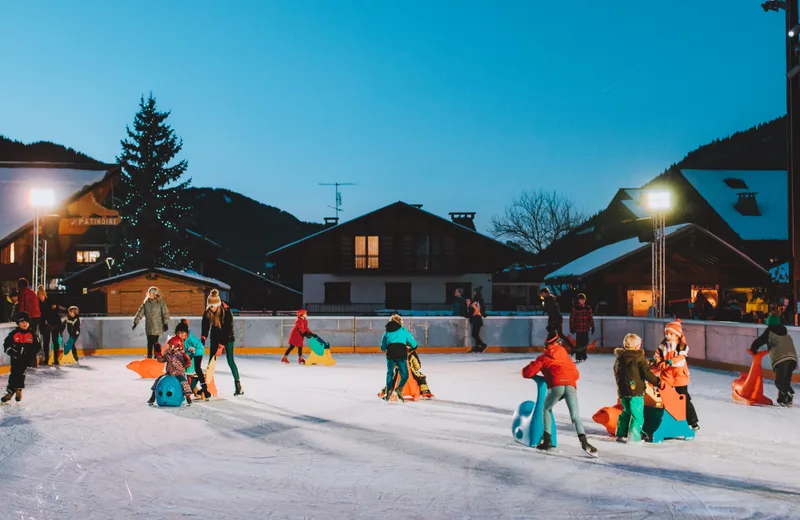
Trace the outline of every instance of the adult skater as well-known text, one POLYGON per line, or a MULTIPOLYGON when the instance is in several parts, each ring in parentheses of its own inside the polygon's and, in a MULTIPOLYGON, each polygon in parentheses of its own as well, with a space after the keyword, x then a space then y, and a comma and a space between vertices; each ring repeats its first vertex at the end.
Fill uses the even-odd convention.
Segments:
POLYGON ((145 329, 147 340, 147 358, 152 358, 161 354, 160 350, 154 353, 160 335, 169 330, 169 311, 166 303, 161 296, 157 287, 153 286, 148 289, 146 298, 140 307, 134 319, 132 330, 136 328, 143 317, 145 320, 145 329))
POLYGON ((577 297, 577 302, 570 315, 570 332, 576 334, 576 347, 574 352, 576 362, 586 361, 587 357, 587 350, 589 342, 589 333, 594 334, 595 326, 591 307, 586 304, 586 294, 580 293, 577 297))
POLYGON ((485 312, 485 303, 480 289, 475 289, 472 299, 466 299, 468 317, 471 328, 471 335, 475 343, 474 347, 471 349, 470 353, 480 353, 485 351, 488 346, 481 338, 480 332, 484 324, 483 319, 485 312))
POLYGON ((235 396, 244 395, 239 378, 239 372, 234 357, 234 335, 232 311, 226 303, 221 300, 218 289, 212 289, 207 299, 207 307, 202 319, 201 340, 205 346, 206 339, 210 339, 209 350, 209 363, 225 350, 227 362, 235 381, 235 396))
POLYGON ((574 349, 574 345, 563 333, 563 318, 556 298, 552 295, 547 287, 543 287, 540 291, 540 296, 543 302, 544 311, 548 318, 546 330, 548 334, 555 332, 561 340, 562 340, 569 346, 570 351, 574 349))

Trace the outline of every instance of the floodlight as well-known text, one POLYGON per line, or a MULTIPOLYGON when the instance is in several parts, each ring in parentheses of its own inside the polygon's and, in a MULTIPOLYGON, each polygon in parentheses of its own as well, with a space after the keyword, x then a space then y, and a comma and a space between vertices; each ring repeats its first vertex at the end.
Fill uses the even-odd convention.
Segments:
POLYGON ((800 34, 800 25, 795 25, 788 33, 788 37, 792 38, 800 34))
POLYGON ((31 189, 29 193, 29 201, 31 206, 35 208, 48 208, 55 205, 55 195, 53 189, 31 189))
POLYGON ((671 193, 668 191, 647 191, 645 194, 645 206, 651 210, 661 210, 661 211, 670 209, 672 204, 671 197, 671 193))

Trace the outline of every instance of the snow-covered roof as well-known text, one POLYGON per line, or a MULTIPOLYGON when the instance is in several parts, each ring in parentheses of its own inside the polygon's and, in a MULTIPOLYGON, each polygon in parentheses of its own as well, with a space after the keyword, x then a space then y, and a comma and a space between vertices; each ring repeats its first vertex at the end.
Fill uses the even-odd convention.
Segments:
MULTIPOLYGON (((643 250, 651 247, 650 243, 643 243, 636 237, 605 246, 589 253, 565 265, 552 273, 545 276, 545 280, 551 280, 569 277, 584 277, 610 264, 643 250)), ((693 224, 682 224, 674 226, 666 227, 665 232, 667 238, 690 228, 694 228, 704 233, 711 238, 719 242, 728 248, 734 253, 739 255, 749 261, 752 265, 766 274, 766 270, 740 251, 707 230, 693 224)))
POLYGON ((744 240, 788 240, 788 214, 787 171, 781 170, 682 170, 683 176, 733 230, 744 240), (754 192, 760 215, 756 216, 742 215, 735 207, 739 193, 754 192), (746 188, 728 186, 726 179, 742 180, 746 188))
POLYGON ((149 272, 156 272, 196 281, 205 285, 212 286, 221 290, 230 290, 231 288, 228 284, 212 278, 206 277, 190 271, 183 271, 165 268, 152 268, 148 269, 142 269, 99 280, 92 285, 96 286, 107 285, 114 282, 133 277, 149 272))
POLYGON ((53 190, 56 208, 86 186, 93 185, 103 179, 112 165, 101 165, 101 169, 82 169, 77 166, 73 168, 49 166, 35 167, 21 166, 17 163, 0 164, 0 240, 29 224, 33 219, 33 211, 28 202, 29 190, 37 188, 48 188, 53 190))
POLYGON ((268 283, 278 287, 287 291, 302 295, 302 292, 298 291, 287 286, 283 285, 268 278, 245 268, 222 259, 218 258, 217 260, 222 263, 258 278, 259 278, 268 283))

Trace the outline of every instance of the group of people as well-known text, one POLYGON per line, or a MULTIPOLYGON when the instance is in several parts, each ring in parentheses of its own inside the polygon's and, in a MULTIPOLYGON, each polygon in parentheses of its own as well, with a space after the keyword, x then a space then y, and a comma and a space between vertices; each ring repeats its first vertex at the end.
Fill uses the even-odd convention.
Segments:
MULTIPOLYGON (((202 364, 208 341, 208 364, 224 353, 234 381, 234 396, 244 395, 234 355, 234 322, 233 313, 228 304, 221 299, 218 290, 212 288, 206 301, 206 308, 202 317, 201 328, 201 337, 197 338, 189 329, 188 319, 182 319, 176 326, 174 331, 175 335, 168 340, 163 350, 158 340, 162 332, 168 331, 169 313, 168 308, 157 287, 153 286, 148 289, 146 297, 134 319, 133 330, 144 317, 147 340, 147 358, 154 358, 165 364, 165 374, 177 378, 180 382, 188 404, 191 404, 193 394, 204 400, 211 398, 202 364)), ((152 393, 147 403, 153 405, 156 399, 155 393, 159 378, 151 387, 152 393)))
POLYGON ((3 344, 4 352, 10 357, 10 372, 6 392, 0 401, 6 403, 14 396, 17 401, 21 401, 28 369, 39 366, 39 353, 43 351, 42 365, 50 365, 51 344, 54 365, 59 365, 65 330, 67 334, 67 345, 74 358, 76 362, 80 359, 75 345, 80 333, 80 321, 78 306, 70 306, 67 310, 67 315, 62 319, 59 313, 59 307, 50 301, 44 287, 40 285, 35 293, 30 287, 29 282, 25 277, 17 281, 17 289, 10 294, 12 304, 11 319, 18 325, 6 337, 3 344))

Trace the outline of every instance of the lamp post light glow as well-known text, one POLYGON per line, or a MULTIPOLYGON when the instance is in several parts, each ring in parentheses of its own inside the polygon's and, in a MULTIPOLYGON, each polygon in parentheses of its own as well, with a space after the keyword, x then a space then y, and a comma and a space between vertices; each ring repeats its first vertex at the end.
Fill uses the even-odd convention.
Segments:
POLYGON ((42 211, 55 206, 55 192, 51 189, 31 189, 29 193, 29 204, 34 209, 33 232, 33 250, 32 275, 33 289, 37 290, 39 285, 46 285, 47 242, 47 240, 41 236, 41 215, 42 211))
POLYGON ((645 194, 645 206, 652 211, 665 211, 672 208, 671 192, 667 191, 647 191, 645 194))

